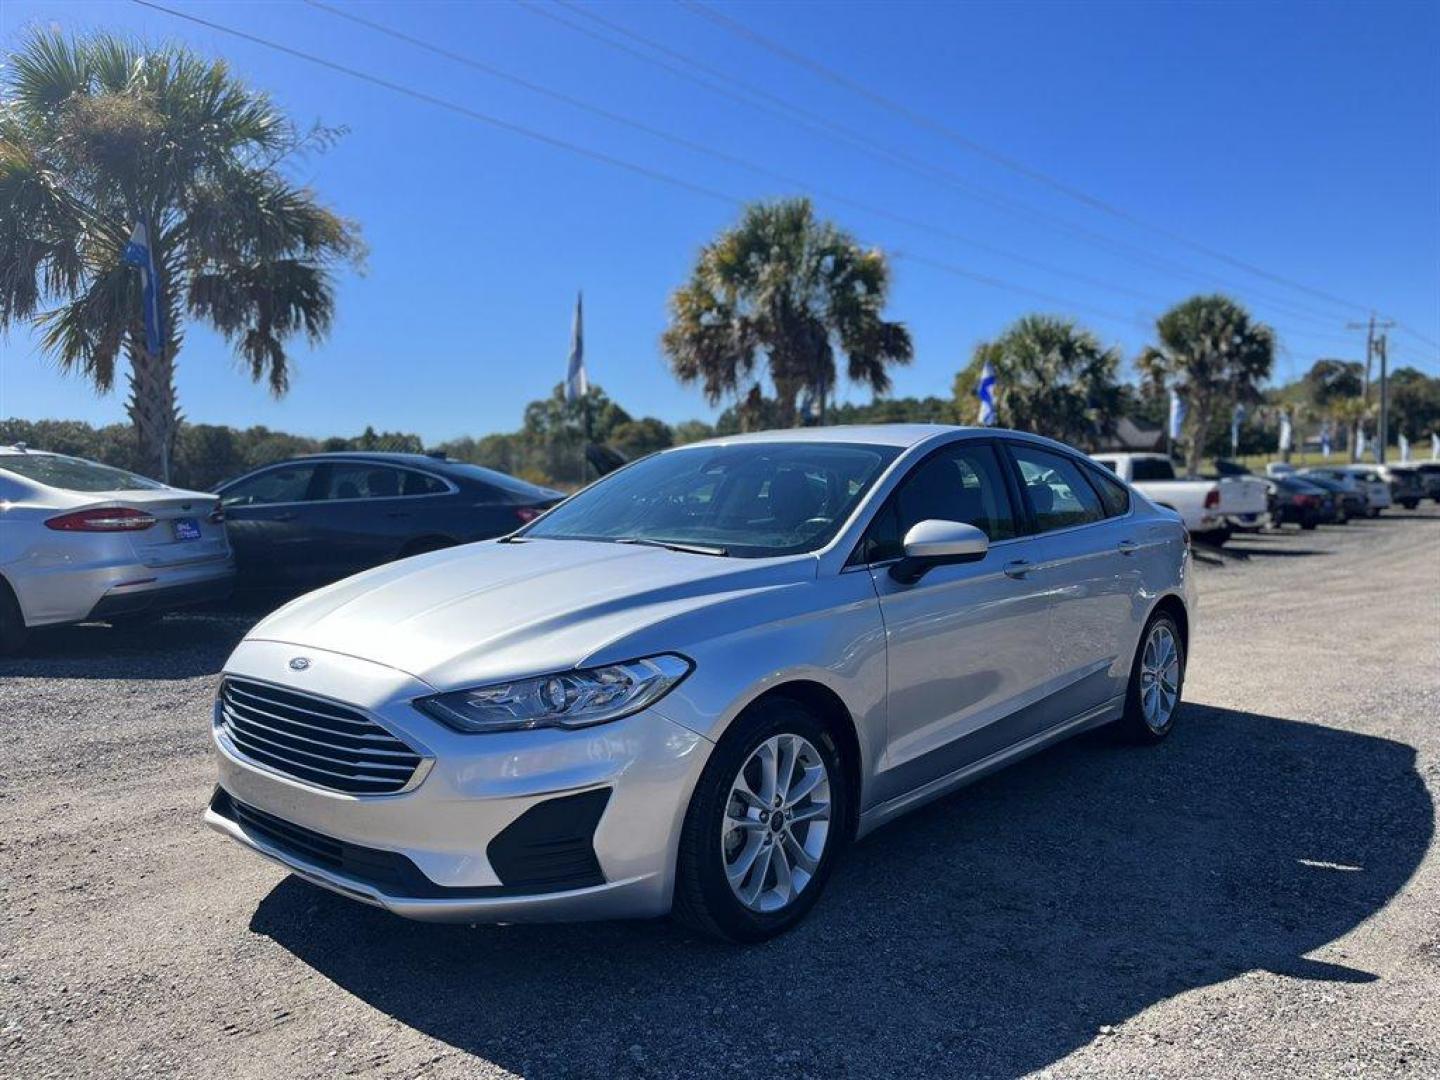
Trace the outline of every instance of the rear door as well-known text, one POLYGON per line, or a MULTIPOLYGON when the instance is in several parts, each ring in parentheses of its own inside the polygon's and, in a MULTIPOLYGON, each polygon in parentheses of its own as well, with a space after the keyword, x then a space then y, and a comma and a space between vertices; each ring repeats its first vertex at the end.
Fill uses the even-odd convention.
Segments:
POLYGON ((323 467, 315 503, 313 526, 326 548, 325 579, 338 579, 396 558, 410 539, 434 534, 441 523, 436 513, 437 497, 451 494, 451 485, 429 474, 380 462, 332 462, 323 467))
POLYGON ((1053 673, 1047 689, 1047 719, 1058 724, 1103 705, 1123 692, 1129 674, 1134 599, 1139 589, 1142 539, 1136 536, 1127 492, 1105 490, 1106 477, 1076 456, 1016 440, 1006 440, 1034 532, 1031 578, 1043 586, 1048 602, 1048 634, 1053 673))
POLYGON ((1046 586, 1042 580, 1008 576, 1006 566, 1033 558, 1017 509, 1018 493, 1008 476, 1008 466, 992 439, 951 443, 916 465, 872 522, 856 558, 869 567, 886 631, 888 680, 887 749, 877 786, 879 799, 889 799, 945 776, 1013 744, 1037 730, 1033 705, 1053 673, 1049 648, 1046 586), (992 546, 983 561, 931 568, 917 583, 905 584, 893 580, 888 569, 903 553, 902 540, 910 526, 927 519, 959 521, 979 527, 988 534, 992 546))

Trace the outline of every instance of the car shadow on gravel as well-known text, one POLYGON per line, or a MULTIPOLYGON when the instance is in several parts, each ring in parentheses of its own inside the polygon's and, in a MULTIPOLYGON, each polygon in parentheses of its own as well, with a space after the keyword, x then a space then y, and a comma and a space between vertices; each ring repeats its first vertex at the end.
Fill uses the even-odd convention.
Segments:
POLYGON ((882 829, 850 852, 812 916, 793 932, 761 947, 735 948, 704 941, 667 922, 472 928, 411 923, 288 878, 261 901, 250 924, 340 987, 408 1026, 521 1075, 1016 1075, 1043 1068, 1159 1001, 1258 969, 1309 980, 1373 981, 1375 974, 1346 967, 1341 954, 1305 958, 1381 910, 1416 869, 1433 836, 1433 808, 1409 745, 1248 712, 1188 705, 1171 740, 1148 751, 1117 746, 1101 732, 1053 749, 882 829))
POLYGON ((242 611, 196 611, 171 614, 151 624, 132 628, 93 623, 33 630, 20 653, 0 660, 0 678, 152 680, 185 679, 218 673, 228 655, 259 617, 242 611))

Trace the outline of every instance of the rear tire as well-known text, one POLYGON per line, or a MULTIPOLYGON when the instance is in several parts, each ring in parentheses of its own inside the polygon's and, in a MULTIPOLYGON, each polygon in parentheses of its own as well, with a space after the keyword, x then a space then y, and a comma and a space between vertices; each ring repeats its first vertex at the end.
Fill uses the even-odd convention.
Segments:
POLYGON ((27 638, 27 630, 19 604, 8 584, 0 578, 0 656, 13 654, 22 648, 27 638))
POLYGON ((678 851, 673 917, 705 935, 740 943, 760 942, 781 934, 799 922, 817 902, 849 833, 851 797, 840 751, 829 728, 806 707, 785 698, 772 698, 746 711, 723 737, 704 768, 687 812, 678 851))
POLYGON ((1316 529, 1318 523, 1313 519, 1306 519, 1301 522, 1301 528, 1308 531, 1316 529))
POLYGON ((1401 505, 1408 511, 1412 511, 1417 508, 1419 504, 1419 500, 1413 499, 1402 500, 1401 505))
POLYGON ((1166 612, 1157 612, 1147 623, 1136 651, 1126 695, 1125 708, 1117 729, 1127 740, 1144 745, 1153 745, 1167 737, 1172 729, 1180 706, 1186 664, 1185 645, 1175 619, 1166 612))

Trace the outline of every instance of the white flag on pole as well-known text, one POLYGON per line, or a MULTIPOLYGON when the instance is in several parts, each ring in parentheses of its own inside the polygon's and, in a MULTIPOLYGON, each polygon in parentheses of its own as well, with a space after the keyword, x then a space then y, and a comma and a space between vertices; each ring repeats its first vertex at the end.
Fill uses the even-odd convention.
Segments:
POLYGON ((1406 436, 1402 432, 1398 436, 1398 443, 1401 459, 1401 463, 1409 463, 1409 442, 1406 436))
POLYGON ((1356 435, 1356 461, 1362 460, 1366 450, 1366 438, 1364 428, 1357 428, 1356 435))
POLYGON ((1171 439, 1176 440, 1181 437, 1186 413, 1186 402, 1180 395, 1177 389, 1173 388, 1170 391, 1169 434, 1171 439))
POLYGON ((1431 456, 1432 460, 1440 460, 1440 433, 1432 433, 1431 437, 1432 447, 1432 452, 1431 456))
POLYGON ((1293 435, 1292 421, 1288 412, 1282 412, 1280 417, 1279 448, 1280 452, 1287 452, 1292 449, 1293 435))
POLYGON ((996 374, 992 363, 987 359, 984 364, 976 392, 979 402, 978 423, 983 426, 994 426, 997 419, 995 399, 996 374))
POLYGON ((584 362, 582 294, 577 293, 577 300, 572 329, 572 342, 565 383, 565 398, 567 403, 572 403, 588 395, 588 378, 584 362))

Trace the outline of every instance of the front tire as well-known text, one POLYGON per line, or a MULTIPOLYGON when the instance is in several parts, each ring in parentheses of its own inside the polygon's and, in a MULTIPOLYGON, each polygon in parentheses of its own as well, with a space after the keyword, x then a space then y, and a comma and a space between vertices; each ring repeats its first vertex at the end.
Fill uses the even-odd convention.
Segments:
POLYGON ((719 743, 702 773, 686 816, 679 845, 673 914, 679 921, 709 936, 740 943, 760 942, 785 932, 801 920, 816 903, 849 832, 851 797, 840 751, 829 728, 807 708, 786 698, 766 700, 743 714, 719 743))
POLYGON ((1120 729, 1129 740, 1145 744, 1158 743, 1168 736, 1173 728, 1182 693, 1186 662, 1184 642, 1175 619, 1167 613, 1159 612, 1152 616, 1143 633, 1133 662, 1120 729))

